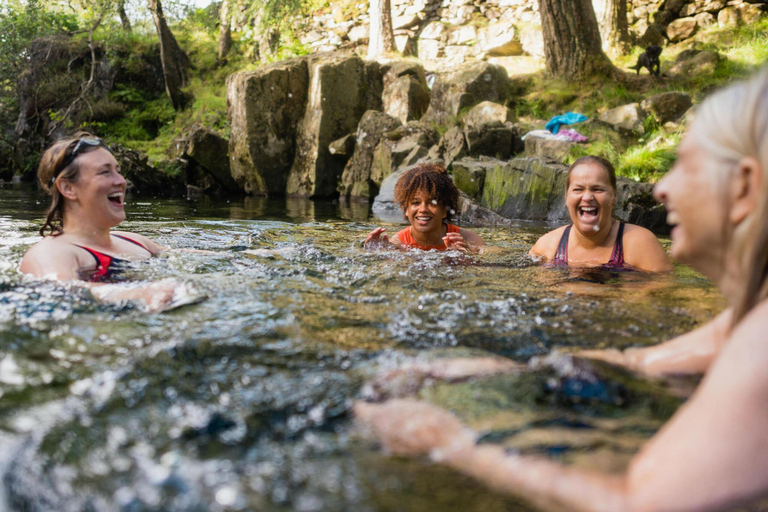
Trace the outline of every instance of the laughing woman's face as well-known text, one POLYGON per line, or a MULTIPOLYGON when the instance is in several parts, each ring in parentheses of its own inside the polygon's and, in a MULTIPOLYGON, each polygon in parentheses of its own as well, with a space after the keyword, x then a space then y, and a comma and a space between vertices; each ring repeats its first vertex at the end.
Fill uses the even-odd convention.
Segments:
POLYGON ((588 236, 610 228, 612 224, 612 211, 616 201, 616 194, 610 182, 608 174, 602 167, 594 163, 585 163, 576 166, 571 172, 566 198, 566 202, 574 227, 581 233, 588 236))

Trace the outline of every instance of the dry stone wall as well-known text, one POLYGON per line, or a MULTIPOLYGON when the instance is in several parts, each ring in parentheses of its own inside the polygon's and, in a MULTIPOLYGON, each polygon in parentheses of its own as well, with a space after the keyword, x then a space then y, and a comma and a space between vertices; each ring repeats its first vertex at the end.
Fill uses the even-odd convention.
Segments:
MULTIPOLYGON (((537 0, 392 0, 392 13, 397 51, 420 58, 429 70, 444 70, 471 59, 484 59, 504 66, 511 72, 530 72, 538 66, 544 54, 537 0)), ((766 0, 629 0, 627 9, 631 35, 639 46, 676 42, 692 36, 700 29, 712 25, 729 26, 752 22, 766 12, 766 0)), ((303 20, 300 41, 308 46, 312 52, 333 50, 344 47, 359 47, 361 53, 368 42, 369 21, 367 1, 352 5, 339 2, 331 11, 303 20)))

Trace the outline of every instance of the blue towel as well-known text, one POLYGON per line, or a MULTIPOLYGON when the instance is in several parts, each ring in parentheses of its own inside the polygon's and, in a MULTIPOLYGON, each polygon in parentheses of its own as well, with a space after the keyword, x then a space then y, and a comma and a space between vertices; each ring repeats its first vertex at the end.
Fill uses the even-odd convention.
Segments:
POLYGON ((545 128, 554 134, 557 134, 561 125, 568 125, 586 121, 588 118, 583 114, 571 112, 564 113, 566 114, 556 116, 549 120, 546 125, 545 128))

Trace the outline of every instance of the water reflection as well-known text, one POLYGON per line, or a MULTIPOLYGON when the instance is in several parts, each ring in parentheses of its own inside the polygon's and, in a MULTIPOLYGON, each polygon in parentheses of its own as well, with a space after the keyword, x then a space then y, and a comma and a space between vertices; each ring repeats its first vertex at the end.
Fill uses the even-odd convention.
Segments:
MULTIPOLYGON (((710 283, 683 266, 668 276, 596 274, 531 266, 524 254, 545 228, 525 227, 478 230, 483 238, 503 250, 480 258, 417 252, 364 252, 358 243, 376 223, 368 220, 368 205, 255 198, 220 200, 133 200, 125 226, 169 246, 213 250, 220 256, 172 252, 132 266, 134 279, 174 278, 190 282, 211 297, 205 302, 163 314, 147 315, 128 304, 107 307, 93 302, 87 293, 69 286, 25 279, 15 271, 25 249, 35 242, 36 223, 46 209, 34 192, 0 191, 0 226, 3 230, 0 272, 0 448, 8 506, 20 510, 410 510, 526 510, 519 502, 493 494, 463 477, 420 461, 391 460, 353 436, 347 413, 363 382, 380 370, 415 358, 495 354, 524 361, 557 348, 645 346, 688 330, 724 307, 710 283)), ((425 387, 420 396, 451 408, 487 435, 485 440, 595 468, 619 468, 679 404, 680 387, 647 382, 599 365, 587 382, 551 367, 523 375, 425 387)))

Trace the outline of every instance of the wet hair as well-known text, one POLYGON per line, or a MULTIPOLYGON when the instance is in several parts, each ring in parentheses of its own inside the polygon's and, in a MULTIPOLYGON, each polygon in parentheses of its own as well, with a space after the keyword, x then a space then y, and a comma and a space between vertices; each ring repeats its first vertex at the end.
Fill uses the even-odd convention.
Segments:
POLYGON ((694 137, 707 153, 723 161, 723 165, 707 166, 711 169, 713 185, 725 191, 725 185, 732 175, 732 171, 743 158, 752 157, 759 162, 762 180, 757 207, 746 219, 732 230, 724 218, 724 232, 730 251, 738 260, 740 280, 734 290, 732 326, 736 325, 749 311, 768 296, 768 67, 764 67, 757 75, 748 80, 734 84, 713 94, 697 108, 689 136, 694 137))
POLYGON ((404 172, 395 185, 394 198, 403 211, 404 215, 412 199, 419 193, 425 193, 428 199, 434 200, 448 211, 446 221, 450 220, 458 209, 459 197, 459 191, 443 166, 437 164, 425 163, 416 166, 404 172))
POLYGON ((594 164, 600 167, 607 173, 611 187, 615 195, 617 191, 617 182, 615 168, 608 160, 602 157, 594 155, 587 155, 577 158, 569 167, 567 171, 566 190, 569 188, 572 171, 578 166, 584 164, 594 164))
MULTIPOLYGON (((72 182, 76 182, 78 178, 79 168, 78 158, 74 158, 65 168, 59 169, 81 139, 94 138, 92 134, 85 132, 78 132, 73 137, 58 140, 43 153, 37 172, 38 181, 41 187, 52 199, 45 221, 39 232, 41 236, 45 236, 45 231, 50 230, 50 236, 56 236, 62 233, 63 227, 63 216, 65 199, 61 194, 56 186, 56 181, 63 179, 72 182)), ((90 145, 83 145, 78 152, 78 156, 95 150, 102 146, 90 145)))

